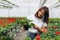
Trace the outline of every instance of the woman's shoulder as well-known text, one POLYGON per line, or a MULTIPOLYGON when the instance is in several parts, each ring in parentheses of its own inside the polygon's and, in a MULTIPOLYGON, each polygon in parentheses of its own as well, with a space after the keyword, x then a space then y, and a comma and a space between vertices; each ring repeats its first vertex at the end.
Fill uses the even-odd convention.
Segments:
POLYGON ((27 16, 27 20, 28 19, 32 20, 36 18, 35 17, 34 15, 31 15, 27 16))

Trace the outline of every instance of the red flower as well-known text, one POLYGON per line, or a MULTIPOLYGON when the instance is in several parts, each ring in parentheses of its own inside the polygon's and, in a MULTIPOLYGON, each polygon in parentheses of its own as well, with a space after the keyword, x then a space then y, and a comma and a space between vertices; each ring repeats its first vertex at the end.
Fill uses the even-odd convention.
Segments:
POLYGON ((6 24, 2 24, 2 26, 6 26, 6 24))
POLYGON ((37 33, 36 40, 40 40, 40 35, 38 34, 37 33))
POLYGON ((56 32, 56 35, 59 35, 60 33, 60 32, 56 32))
POLYGON ((9 23, 14 22, 17 20, 13 18, 8 18, 8 21, 9 23))
POLYGON ((54 29, 58 28, 56 27, 58 26, 53 26, 54 29))
POLYGON ((8 21, 7 24, 10 24, 10 21, 8 21))
POLYGON ((0 20, 0 24, 3 24, 4 20, 0 20))

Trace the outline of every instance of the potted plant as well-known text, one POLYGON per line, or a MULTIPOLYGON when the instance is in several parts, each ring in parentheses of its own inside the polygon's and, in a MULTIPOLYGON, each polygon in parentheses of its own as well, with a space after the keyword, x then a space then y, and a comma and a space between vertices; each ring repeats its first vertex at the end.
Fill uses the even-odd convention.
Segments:
POLYGON ((22 26, 24 30, 28 30, 29 27, 30 29, 30 24, 31 20, 30 20, 25 17, 24 16, 21 20, 17 20, 17 23, 19 23, 21 28, 22 26))

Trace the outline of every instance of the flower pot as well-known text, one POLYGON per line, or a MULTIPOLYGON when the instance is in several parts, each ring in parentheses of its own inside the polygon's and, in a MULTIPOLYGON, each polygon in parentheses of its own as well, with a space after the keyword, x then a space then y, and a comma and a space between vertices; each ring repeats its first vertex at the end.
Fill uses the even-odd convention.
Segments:
POLYGON ((24 25, 23 28, 24 26, 24 30, 28 30, 29 29, 29 25, 24 25))

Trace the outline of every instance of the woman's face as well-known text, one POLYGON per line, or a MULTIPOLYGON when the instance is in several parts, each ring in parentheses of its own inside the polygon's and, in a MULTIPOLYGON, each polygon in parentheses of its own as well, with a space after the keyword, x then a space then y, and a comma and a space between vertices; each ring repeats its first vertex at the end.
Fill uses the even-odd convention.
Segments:
POLYGON ((42 18, 44 16, 45 10, 43 9, 44 10, 40 10, 38 13, 38 17, 42 18))

